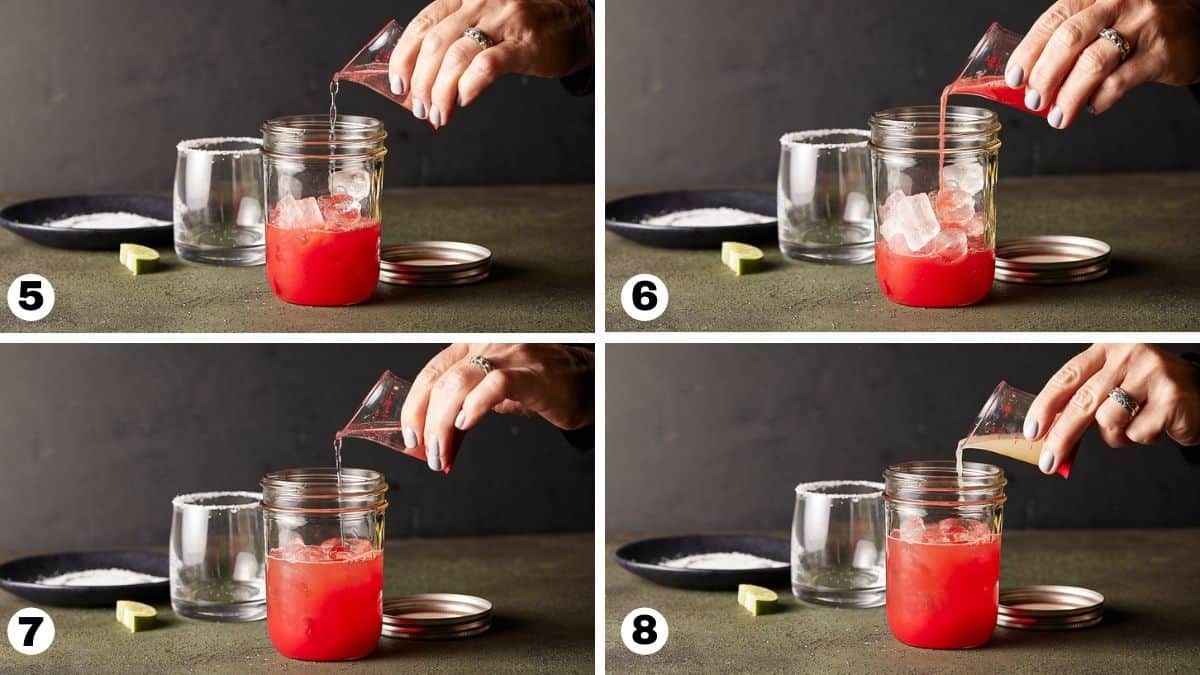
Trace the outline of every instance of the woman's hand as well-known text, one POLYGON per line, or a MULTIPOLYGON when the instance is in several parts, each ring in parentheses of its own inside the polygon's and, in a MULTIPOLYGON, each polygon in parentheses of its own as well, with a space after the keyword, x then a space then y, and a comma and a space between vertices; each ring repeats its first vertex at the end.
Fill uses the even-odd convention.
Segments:
POLYGON ((1148 445, 1155 443, 1163 433, 1182 446, 1200 445, 1200 394, 1197 390, 1197 368, 1188 362, 1155 346, 1136 344, 1097 344, 1073 358, 1054 375, 1035 399, 1027 415, 1024 433, 1031 440, 1046 436, 1039 467, 1045 474, 1053 473, 1072 453, 1086 429, 1095 422, 1104 441, 1111 447, 1121 447, 1134 443, 1148 445), (1118 386, 1140 406, 1135 415, 1108 396, 1118 386))
POLYGON ((575 430, 593 423, 594 354, 586 349, 547 344, 455 344, 444 350, 426 365, 415 380, 402 408, 401 419, 406 449, 423 451, 431 470, 448 472, 453 464, 464 432, 474 427, 489 412, 539 416, 560 429, 575 430), (482 357, 490 367, 490 372, 471 357, 482 357))
POLYGON ((390 84, 393 94, 406 97, 406 105, 418 119, 427 119, 435 129, 447 125, 456 107, 465 107, 474 102, 484 90, 504 74, 512 73, 549 78, 564 77, 591 65, 594 58, 594 33, 591 12, 585 0, 435 0, 417 15, 406 28, 391 57, 389 72, 390 84), (494 44, 486 49, 464 32, 473 27, 494 44))
POLYGON ((1085 105, 1096 115, 1107 111, 1130 89, 1147 82, 1157 82, 1170 85, 1188 85, 1200 81, 1200 0, 1058 0, 1037 21, 1009 59, 1006 81, 1012 87, 1026 86, 1025 104, 1031 109, 1040 111, 1050 106, 1047 120, 1052 127, 1063 129, 1071 124, 1085 105), (1100 36, 1100 30, 1113 28, 1127 40, 1131 49, 1127 59, 1122 63, 1120 51, 1114 43, 1100 36))

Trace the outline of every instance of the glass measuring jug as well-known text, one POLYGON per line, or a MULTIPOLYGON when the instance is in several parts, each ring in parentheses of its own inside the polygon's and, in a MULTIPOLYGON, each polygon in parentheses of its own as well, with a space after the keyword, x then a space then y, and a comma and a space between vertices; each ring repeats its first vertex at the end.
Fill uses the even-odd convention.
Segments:
POLYGON ((941 108, 945 110, 948 96, 960 94, 979 96, 1044 118, 1048 114, 1049 106, 1039 111, 1029 109, 1024 102, 1024 87, 1012 88, 1005 82, 1005 73, 1010 56, 1024 37, 993 22, 970 54, 961 74, 942 91, 941 108))
MULTIPOLYGON (((967 437, 959 441, 956 451, 956 464, 961 475, 962 469, 962 451, 968 448, 986 450, 1037 466, 1044 444, 1045 434, 1037 440, 1028 440, 1023 433, 1024 422, 1035 396, 1001 381, 985 403, 967 437)), ((1063 461, 1055 473, 1065 479, 1069 477, 1073 456, 1063 461)))
POLYGON ((384 373, 370 391, 348 423, 336 435, 338 445, 344 438, 357 438, 371 441, 424 462, 428 461, 423 447, 406 447, 401 419, 402 408, 412 385, 389 370, 384 373))

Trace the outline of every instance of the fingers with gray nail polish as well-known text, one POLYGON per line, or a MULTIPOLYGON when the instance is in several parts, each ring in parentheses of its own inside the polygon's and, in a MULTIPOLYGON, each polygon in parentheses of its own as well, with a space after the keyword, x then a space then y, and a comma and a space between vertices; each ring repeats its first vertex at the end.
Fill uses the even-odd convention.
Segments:
POLYGON ((431 105, 429 113, 429 122, 436 128, 442 126, 442 117, 441 112, 436 105, 431 105))
POLYGON ((1047 116, 1047 121, 1050 126, 1056 129, 1062 129, 1063 119, 1063 114, 1061 109, 1057 105, 1053 105, 1050 110, 1047 116))
POLYGON ((1044 450, 1041 455, 1039 461, 1039 469, 1045 474, 1051 474, 1054 468, 1055 460, 1053 453, 1048 450, 1044 450))
POLYGON ((461 430, 465 430, 466 415, 464 411, 460 411, 457 416, 454 423, 455 428, 461 430))
POLYGON ((399 97, 404 95, 404 86, 402 78, 399 74, 393 73, 389 75, 389 81, 391 92, 395 96, 399 97))
POLYGON ((415 118, 423 120, 427 117, 425 105, 421 100, 414 100, 412 104, 412 112, 415 118))
POLYGON ((1005 75, 1006 84, 1011 88, 1016 88, 1020 87, 1024 79, 1024 75, 1023 68, 1017 64, 1012 64, 1009 67, 1005 75))
POLYGON ((406 449, 412 449, 417 447, 417 439, 415 431, 410 428, 404 428, 402 432, 404 444, 406 449))
POLYGON ((440 455, 440 451, 438 439, 432 437, 427 444, 427 458, 429 469, 439 473, 442 469, 442 464, 440 455))
POLYGON ((1031 440, 1036 440, 1039 429, 1039 424, 1037 419, 1032 417, 1027 417, 1024 422, 1023 429, 1023 433, 1026 439, 1031 440))

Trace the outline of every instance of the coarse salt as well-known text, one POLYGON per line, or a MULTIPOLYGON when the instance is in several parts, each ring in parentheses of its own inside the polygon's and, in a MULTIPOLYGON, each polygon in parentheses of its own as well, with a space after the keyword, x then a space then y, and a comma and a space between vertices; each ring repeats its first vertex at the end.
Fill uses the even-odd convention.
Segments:
POLYGON ((722 208, 706 208, 694 209, 672 212, 644 219, 641 224, 683 227, 712 227, 757 224, 771 222, 775 218, 734 208, 720 207, 722 208))
POLYGON ((164 582, 166 578, 125 569, 117 568, 99 569, 93 569, 70 572, 39 579, 37 583, 48 586, 77 587, 110 586, 118 586, 164 582))
POLYGON ((65 229, 115 230, 165 226, 171 223, 140 215, 126 212, 102 212, 74 216, 52 221, 41 223, 41 226, 65 229))
POLYGON ((778 561, 740 552, 717 552, 690 555, 663 561, 659 564, 667 567, 685 569, 726 570, 761 569, 783 567, 790 563, 778 561))

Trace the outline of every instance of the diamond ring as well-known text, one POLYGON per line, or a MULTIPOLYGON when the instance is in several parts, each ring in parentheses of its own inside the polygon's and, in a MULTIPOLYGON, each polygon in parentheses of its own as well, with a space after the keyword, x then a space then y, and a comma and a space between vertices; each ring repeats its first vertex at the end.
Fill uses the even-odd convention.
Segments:
POLYGON ((476 355, 469 358, 469 363, 480 367, 484 372, 485 377, 494 370, 493 364, 485 357, 480 355, 476 355))
POLYGON ((1137 414, 1141 406, 1128 392, 1119 387, 1116 387, 1109 392, 1107 397, 1125 409, 1131 418, 1137 414))
POLYGON ((464 30, 464 36, 465 36, 475 41, 481 48, 485 50, 494 46, 495 43, 483 33, 475 27, 470 27, 464 30))
POLYGON ((1131 46, 1126 38, 1113 28, 1105 28, 1099 32, 1099 36, 1112 42, 1118 50, 1120 54, 1120 61, 1123 62, 1127 59, 1131 51, 1131 46))

